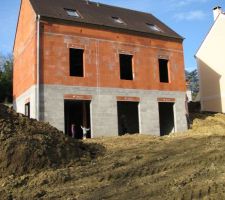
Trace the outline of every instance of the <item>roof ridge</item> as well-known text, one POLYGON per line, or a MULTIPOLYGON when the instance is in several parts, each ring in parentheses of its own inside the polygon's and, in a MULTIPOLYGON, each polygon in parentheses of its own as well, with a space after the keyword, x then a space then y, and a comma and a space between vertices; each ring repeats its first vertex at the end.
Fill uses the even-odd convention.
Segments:
POLYGON ((84 1, 94 3, 105 6, 106 7, 111 7, 115 8, 119 9, 117 8, 124 10, 132 11, 133 12, 145 14, 154 16, 151 14, 153 13, 143 12, 145 11, 136 10, 124 7, 123 7, 112 5, 107 4, 98 2, 97 1, 85 0, 81 0, 84 1))
POLYGON ((183 40, 183 38, 172 29, 163 22, 156 17, 151 13, 144 12, 116 6, 87 0, 30 0, 32 6, 37 14, 43 17, 45 17, 70 21, 86 24, 99 25, 104 25, 113 28, 139 32, 167 37, 183 40), (68 16, 64 9, 60 9, 64 7, 71 8, 77 8, 79 12, 82 16, 82 18, 68 16), (108 17, 112 16, 110 15, 119 17, 123 20, 126 18, 125 22, 126 26, 121 27, 121 24, 118 24, 108 17), (156 25, 163 31, 162 33, 149 29, 146 23, 151 23, 156 25), (89 7, 87 2, 91 5, 89 7))

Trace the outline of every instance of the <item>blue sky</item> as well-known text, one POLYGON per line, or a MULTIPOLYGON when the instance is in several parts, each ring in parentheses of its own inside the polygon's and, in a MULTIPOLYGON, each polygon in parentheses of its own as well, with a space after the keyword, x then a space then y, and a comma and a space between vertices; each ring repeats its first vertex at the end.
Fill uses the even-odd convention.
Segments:
MULTIPOLYGON (((191 70, 196 68, 196 63, 194 57, 194 55, 210 28, 213 22, 212 8, 218 5, 220 5, 225 12, 225 0, 159 0, 161 1, 152 0, 98 0, 98 2, 133 9, 146 12, 151 13, 165 23, 174 30, 185 38, 184 43, 185 62, 185 66, 187 70, 191 70)), ((7 54, 11 52, 13 45, 16 26, 18 13, 19 9, 20 0, 1 0, 0 7, 0 53, 7 54)))

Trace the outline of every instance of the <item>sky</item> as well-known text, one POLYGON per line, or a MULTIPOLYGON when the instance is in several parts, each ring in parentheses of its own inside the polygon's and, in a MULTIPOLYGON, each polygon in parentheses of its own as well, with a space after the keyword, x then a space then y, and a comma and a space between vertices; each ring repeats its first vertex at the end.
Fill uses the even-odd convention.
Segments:
MULTIPOLYGON (((136 10, 146 12, 152 14, 163 22, 179 34, 185 38, 184 43, 185 68, 189 71, 196 69, 196 62, 194 56, 205 37, 213 24, 213 14, 212 9, 216 6, 221 6, 225 12, 225 0, 162 0, 158 1, 154 0, 98 0, 98 2, 136 10)), ((10 54, 12 51, 14 40, 19 9, 20 0, 0 0, 0 53, 4 55, 10 54)))

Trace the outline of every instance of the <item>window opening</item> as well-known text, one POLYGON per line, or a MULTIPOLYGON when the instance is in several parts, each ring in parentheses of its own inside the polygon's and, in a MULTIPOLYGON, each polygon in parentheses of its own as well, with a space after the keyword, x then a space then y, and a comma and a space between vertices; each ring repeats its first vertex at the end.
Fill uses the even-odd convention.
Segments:
POLYGON ((169 83, 169 79, 168 66, 168 60, 164 59, 159 59, 159 70, 160 82, 167 83, 169 83))
POLYGON ((29 119, 30 117, 30 103, 31 102, 25 104, 25 117, 26 115, 29 119))
POLYGON ((67 11, 68 16, 74 17, 78 17, 79 18, 80 17, 79 13, 75 10, 71 9, 65 9, 66 13, 67 11))
POLYGON ((152 30, 154 31, 161 32, 163 31, 157 26, 153 24, 147 23, 146 25, 152 30))
POLYGON ((133 80, 132 62, 133 56, 131 55, 120 54, 119 57, 120 55, 120 78, 123 80, 133 80))
POLYGON ((115 22, 121 24, 125 24, 123 20, 122 19, 118 17, 112 16, 112 18, 114 21, 115 22))
POLYGON ((70 48, 70 76, 84 77, 82 76, 84 76, 83 63, 83 56, 84 50, 82 49, 74 49, 70 48))

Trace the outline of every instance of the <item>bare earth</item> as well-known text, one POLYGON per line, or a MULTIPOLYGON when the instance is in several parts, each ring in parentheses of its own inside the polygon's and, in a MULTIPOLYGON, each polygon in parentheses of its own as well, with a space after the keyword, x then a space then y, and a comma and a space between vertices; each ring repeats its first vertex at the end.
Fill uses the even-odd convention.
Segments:
MULTIPOLYGON (((164 137, 158 137, 139 135, 125 136, 121 137, 87 140, 83 142, 77 142, 57 135, 57 130, 50 128, 45 128, 45 132, 31 133, 24 133, 31 136, 26 142, 33 142, 33 138, 38 138, 35 142, 37 148, 44 153, 39 156, 36 155, 36 150, 30 145, 18 145, 13 138, 17 138, 19 144, 21 142, 23 133, 17 134, 17 128, 14 129, 15 134, 10 133, 7 137, 1 131, 0 142, 0 199, 26 199, 49 199, 82 200, 86 199, 95 200, 111 199, 115 200, 140 199, 152 200, 163 199, 179 199, 183 200, 200 199, 225 199, 225 115, 221 114, 211 115, 202 115, 198 114, 193 116, 194 120, 192 130, 184 133, 175 134, 164 137), (51 142, 57 140, 51 132, 48 138, 48 144, 51 144, 50 149, 44 149, 42 144, 46 137, 46 131, 52 131, 60 138, 56 141, 59 145, 51 142), (27 156, 24 162, 20 162, 22 157, 17 155, 17 152, 26 152, 29 151, 31 156, 27 156), (15 165, 11 162, 11 155, 19 160, 13 160, 13 162, 21 163, 21 166, 15 165), (12 140, 14 141, 13 146, 7 150, 5 146, 9 145, 12 140), (4 161, 1 155, 4 154, 8 164, 2 164, 4 161), (18 148, 16 152, 7 153, 7 151, 12 151, 14 147, 18 148), (63 155, 63 152, 67 154, 72 150, 72 156, 63 155), (45 154, 49 152, 53 152, 54 157, 45 154), (29 167, 25 168, 27 162, 29 167), (38 163, 36 168, 34 162, 38 163), (57 162, 53 160, 58 158, 57 162), (41 162, 43 161, 47 162, 47 164, 41 162), (31 158, 35 155, 35 159, 31 158)), ((0 132, 4 119, 4 115, 0 113, 0 132)), ((35 121, 33 127, 40 126, 41 123, 35 121)), ((16 116, 16 118, 21 118, 26 121, 25 117, 21 116, 16 116)), ((12 111, 6 111, 8 112, 14 115, 12 111)), ((30 127, 30 121, 26 122, 30 127)))

